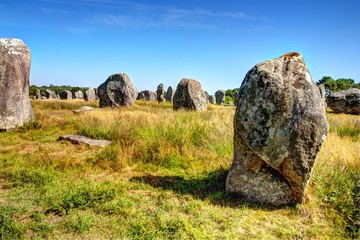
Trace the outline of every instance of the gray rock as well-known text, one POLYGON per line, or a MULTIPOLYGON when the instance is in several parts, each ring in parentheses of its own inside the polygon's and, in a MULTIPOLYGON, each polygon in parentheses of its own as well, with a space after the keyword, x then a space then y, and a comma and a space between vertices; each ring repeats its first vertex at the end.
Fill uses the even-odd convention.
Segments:
POLYGON ((151 101, 156 101, 157 99, 157 93, 149 90, 145 90, 140 92, 138 98, 136 98, 140 100, 151 101))
POLYGON ((114 107, 127 106, 131 106, 137 97, 137 89, 132 83, 129 77, 124 73, 117 73, 119 74, 114 74, 110 76, 105 82, 98 87, 98 96, 100 100, 99 104, 100 108, 105 107, 114 107))
POLYGON ((82 91, 80 90, 74 93, 74 98, 77 99, 84 99, 84 95, 82 91))
POLYGON ((96 99, 96 93, 94 89, 95 88, 88 88, 85 92, 84 96, 84 100, 87 101, 95 101, 96 99))
POLYGON ((204 92, 206 96, 207 103, 209 103, 209 96, 210 96, 207 91, 204 91, 204 92))
POLYGON ((214 95, 210 95, 208 99, 211 104, 215 104, 216 100, 214 95))
POLYGON ((219 105, 223 105, 225 101, 225 91, 223 90, 219 90, 215 92, 216 104, 219 105))
POLYGON ((352 88, 345 91, 331 93, 326 99, 327 106, 332 109, 335 113, 342 113, 359 115, 360 113, 360 89, 352 88))
POLYGON ((326 101, 326 92, 324 84, 321 84, 317 85, 317 86, 320 93, 321 99, 324 106, 325 107, 327 106, 326 101))
POLYGON ((234 122, 234 157, 232 166, 226 181, 226 190, 231 193, 236 193, 249 200, 270 204, 277 206, 298 203, 302 201, 311 173, 319 151, 328 133, 328 125, 320 94, 309 73, 302 56, 298 53, 288 53, 276 59, 259 63, 247 73, 239 91, 239 100, 237 104, 234 122))
POLYGON ((49 89, 47 89, 45 90, 46 94, 46 98, 49 99, 54 99, 58 98, 58 97, 55 92, 49 89))
POLYGON ((159 84, 157 88, 156 95, 157 95, 156 98, 159 104, 160 103, 165 101, 164 95, 165 93, 163 84, 161 84, 163 83, 159 84))
POLYGON ((0 38, 0 130, 8 130, 24 125, 22 124, 35 120, 30 102, 29 87, 30 65, 31 57, 29 48, 19 39, 0 38))
POLYGON ((62 91, 60 95, 60 99, 65 100, 71 100, 72 98, 72 92, 67 90, 63 90, 65 91, 62 91))
POLYGON ((88 106, 84 106, 79 109, 75 110, 72 111, 75 113, 80 113, 86 111, 91 111, 95 109, 95 108, 88 106))
POLYGON ((236 105, 239 99, 239 91, 236 91, 235 96, 235 105, 236 105))
POLYGON ((65 136, 60 136, 58 139, 58 141, 64 140, 69 141, 74 144, 81 144, 81 143, 85 144, 89 146, 96 146, 105 147, 111 144, 111 141, 105 140, 97 140, 89 138, 84 136, 78 135, 63 135, 65 136))
POLYGON ((171 102, 173 101, 174 91, 172 87, 170 86, 169 86, 166 92, 166 101, 171 102))
POLYGON ((38 88, 36 91, 36 99, 41 99, 42 98, 41 93, 41 92, 38 88))
POLYGON ((183 78, 179 83, 175 92, 173 100, 173 109, 176 110, 181 109, 201 111, 206 111, 207 109, 207 105, 206 96, 204 92, 200 83, 201 82, 195 81, 197 80, 187 78, 183 78))

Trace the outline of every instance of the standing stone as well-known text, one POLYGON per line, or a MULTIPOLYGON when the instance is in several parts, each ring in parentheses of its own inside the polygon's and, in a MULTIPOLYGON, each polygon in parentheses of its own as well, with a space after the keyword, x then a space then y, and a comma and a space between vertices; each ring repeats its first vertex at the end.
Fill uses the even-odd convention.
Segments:
POLYGON ((235 94, 235 105, 236 105, 239 99, 239 91, 236 91, 235 94))
POLYGON ((159 104, 160 103, 165 101, 164 94, 164 87, 162 83, 158 85, 156 93, 157 97, 156 98, 159 104))
POLYGON ((60 99, 67 100, 71 100, 72 98, 72 92, 67 90, 63 90, 65 91, 62 91, 60 95, 60 99))
POLYGON ((214 95, 210 95, 208 99, 210 100, 208 101, 212 104, 215 104, 216 100, 215 101, 215 96, 214 95))
POLYGON ((150 101, 156 101, 157 99, 157 93, 152 91, 146 90, 140 92, 137 99, 141 100, 150 101))
POLYGON ((132 83, 129 77, 124 73, 117 73, 119 74, 114 74, 108 77, 106 81, 98 87, 98 96, 100 100, 99 107, 114 107, 127 106, 131 106, 137 97, 137 89, 132 83))
POLYGON ((204 91, 204 92, 206 96, 207 103, 209 103, 209 95, 207 91, 204 91))
POLYGON ((225 91, 223 90, 219 90, 215 92, 216 104, 219 105, 223 105, 225 101, 225 91))
POLYGON ((328 96, 326 100, 328 107, 332 109, 335 113, 342 113, 359 115, 360 113, 360 89, 352 88, 345 91, 338 92, 332 93, 328 96))
POLYGON ((5 130, 9 130, 23 125, 23 124, 34 120, 34 114, 30 103, 29 90, 29 81, 31 57, 29 48, 19 39, 0 38, 0 131, 5 130))
POLYGON ((46 98, 49 99, 54 99, 58 98, 55 92, 49 89, 47 89, 45 90, 46 94, 46 98))
POLYGON ((169 86, 166 92, 166 101, 171 102, 173 101, 174 91, 172 87, 170 86, 169 86))
POLYGON ((226 181, 226 190, 231 193, 236 193, 249 200, 278 206, 297 203, 301 202, 319 151, 328 132, 328 125, 320 94, 309 73, 302 56, 298 53, 289 53, 276 59, 259 63, 247 73, 239 91, 239 100, 237 104, 234 122, 234 157, 232 166, 226 181))
POLYGON ((317 86, 320 93, 321 99, 324 106, 325 108, 326 106, 326 92, 324 84, 321 84, 317 85, 317 86))
POLYGON ((204 92, 200 83, 201 82, 195 81, 197 80, 187 78, 183 78, 179 83, 175 92, 173 100, 173 109, 176 110, 181 109, 201 111, 206 111, 207 109, 206 96, 204 92))
POLYGON ((87 101, 95 101, 96 99, 96 94, 94 88, 89 88, 85 91, 84 100, 87 101))
POLYGON ((36 99, 41 99, 42 95, 41 97, 41 92, 38 88, 36 91, 36 99))
POLYGON ((77 99, 84 99, 84 95, 82 91, 80 90, 74 93, 74 98, 77 99))

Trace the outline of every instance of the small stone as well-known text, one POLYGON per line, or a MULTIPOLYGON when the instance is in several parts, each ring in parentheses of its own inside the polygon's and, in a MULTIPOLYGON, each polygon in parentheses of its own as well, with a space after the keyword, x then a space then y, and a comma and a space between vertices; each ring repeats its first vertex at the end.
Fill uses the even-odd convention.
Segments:
POLYGON ((111 141, 105 140, 97 140, 89 138, 84 136, 78 135, 63 135, 65 136, 60 136, 58 139, 58 141, 63 140, 69 141, 74 144, 81 144, 81 143, 85 144, 89 146, 96 146, 105 147, 111 144, 111 141))

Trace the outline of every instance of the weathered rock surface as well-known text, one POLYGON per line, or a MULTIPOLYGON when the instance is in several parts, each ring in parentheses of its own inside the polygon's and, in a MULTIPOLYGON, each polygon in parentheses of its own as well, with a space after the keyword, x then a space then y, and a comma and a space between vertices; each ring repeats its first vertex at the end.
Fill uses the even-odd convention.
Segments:
POLYGON ((62 91, 60 95, 60 99, 64 100, 68 100, 72 99, 72 92, 67 90, 63 90, 65 91, 62 91))
POLYGON ((216 104, 219 105, 223 105, 225 101, 225 91, 223 90, 219 90, 215 92, 216 104))
POLYGON ((172 87, 170 86, 169 86, 166 92, 166 101, 171 102, 173 101, 174 91, 172 87))
POLYGON ((99 104, 100 108, 105 107, 114 107, 127 106, 131 106, 136 99, 138 94, 136 87, 132 83, 129 77, 124 73, 117 73, 119 74, 114 74, 110 76, 105 82, 98 87, 98 96, 100 101, 99 104))
POLYGON ((210 95, 208 99, 211 104, 215 104, 216 102, 215 96, 214 95, 210 95))
POLYGON ((41 93, 41 92, 38 88, 36 91, 36 99, 41 99, 42 98, 41 93))
POLYGON ((84 136, 78 135, 63 135, 65 136, 60 136, 58 139, 58 141, 63 140, 69 141, 74 144, 81 144, 81 143, 85 144, 89 146, 96 146, 105 147, 111 144, 111 141, 105 140, 97 140, 89 138, 84 136))
POLYGON ((302 201, 311 172, 319 151, 328 132, 328 125, 320 94, 309 73, 302 56, 297 53, 289 53, 278 58, 258 64, 248 72, 240 88, 234 122, 234 157, 232 166, 227 178, 226 185, 227 192, 236 193, 249 200, 278 206, 297 203, 302 201))
POLYGON ((324 84, 321 84, 317 85, 317 86, 320 93, 321 99, 324 106, 325 107, 327 106, 326 101, 326 90, 324 84))
POLYGON ((326 99, 327 106, 332 109, 335 113, 342 113, 359 115, 360 113, 360 89, 353 88, 345 91, 337 92, 330 94, 326 99))
POLYGON ((206 96, 207 103, 209 103, 209 96, 210 96, 208 92, 206 91, 204 91, 204 92, 206 96))
POLYGON ((165 101, 164 95, 165 93, 163 84, 162 83, 158 85, 156 93, 156 98, 159 104, 160 103, 165 101))
POLYGON ((77 99, 84 99, 84 95, 82 91, 80 90, 74 93, 74 98, 77 99))
POLYGON ((88 106, 82 106, 84 107, 79 108, 81 109, 73 110, 74 113, 78 113, 86 111, 91 111, 95 109, 95 108, 88 106))
POLYGON ((29 48, 19 39, 0 38, 0 130, 9 130, 21 126, 25 123, 34 120, 34 114, 30 103, 29 88, 30 65, 31 57, 29 48))
POLYGON ((155 101, 157 100, 157 96, 156 92, 154 92, 149 90, 145 90, 140 92, 137 99, 140 100, 151 101, 155 101))
POLYGON ((207 109, 207 105, 206 96, 204 92, 200 83, 201 82, 195 81, 197 80, 187 78, 183 78, 179 83, 175 92, 173 100, 173 109, 176 110, 181 109, 201 111, 206 111, 207 109))
POLYGON ((85 91, 84 100, 87 101, 95 101, 96 99, 96 93, 94 89, 95 88, 89 88, 85 91))
POLYGON ((54 99, 58 98, 58 97, 55 92, 49 89, 47 89, 45 90, 46 94, 46 98, 49 99, 54 99))

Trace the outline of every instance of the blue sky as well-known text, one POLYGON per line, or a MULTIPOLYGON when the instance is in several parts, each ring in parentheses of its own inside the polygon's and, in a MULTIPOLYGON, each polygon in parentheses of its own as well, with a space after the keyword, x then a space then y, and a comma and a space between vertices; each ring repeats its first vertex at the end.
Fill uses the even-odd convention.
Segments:
POLYGON ((326 74, 335 78, 353 78, 356 82, 360 82, 360 1, 338 0, 286 0, 254 0, 250 1, 234 0, 157 0, 153 1, 77 0, 0 0, 0 37, 12 37, 21 39, 29 46, 32 53, 32 60, 30 84, 41 85, 62 85, 98 87, 109 75, 120 72, 126 72, 139 90, 155 90, 158 84, 175 87, 182 77, 196 78, 210 94, 219 89, 227 89, 239 87, 247 71, 257 63, 274 58, 291 51, 300 52, 304 57, 314 82, 326 74))

